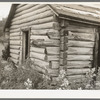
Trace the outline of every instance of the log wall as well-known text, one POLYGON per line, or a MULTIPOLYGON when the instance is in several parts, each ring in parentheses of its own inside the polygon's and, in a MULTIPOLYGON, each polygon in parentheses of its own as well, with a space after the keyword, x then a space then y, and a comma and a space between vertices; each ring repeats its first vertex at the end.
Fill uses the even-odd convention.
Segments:
POLYGON ((89 70, 91 70, 89 69, 93 67, 94 55, 93 57, 94 52, 95 42, 95 35, 97 27, 92 26, 78 23, 73 22, 69 21, 71 22, 64 20, 62 20, 61 23, 60 22, 62 28, 61 29, 60 35, 61 34, 60 48, 61 46, 60 51, 60 65, 61 69, 63 67, 68 71, 66 72, 69 79, 69 80, 78 79, 82 77, 86 77, 84 76, 89 70))
POLYGON ((47 70, 50 75, 55 77, 58 76, 59 60, 60 45, 60 41, 59 24, 55 15, 47 5, 43 4, 37 5, 39 4, 30 4, 28 5, 24 4, 22 5, 18 5, 16 9, 15 14, 11 22, 10 31, 10 55, 12 60, 17 64, 21 62, 22 58, 22 49, 23 31, 22 33, 21 29, 29 28, 29 26, 31 30, 30 33, 30 57, 33 62, 34 60, 34 64, 36 65, 36 68, 35 69, 40 71, 41 72, 45 73, 47 70))

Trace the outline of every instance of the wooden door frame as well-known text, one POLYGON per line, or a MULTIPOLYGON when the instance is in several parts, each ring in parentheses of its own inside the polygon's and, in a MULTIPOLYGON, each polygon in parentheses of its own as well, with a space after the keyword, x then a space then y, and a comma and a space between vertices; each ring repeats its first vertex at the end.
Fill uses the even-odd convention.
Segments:
POLYGON ((26 33, 24 32, 28 32, 28 39, 29 37, 28 42, 28 57, 30 57, 30 34, 31 28, 23 28, 22 30, 21 28, 22 34, 22 64, 25 60, 25 48, 24 50, 25 46, 25 35, 26 33))

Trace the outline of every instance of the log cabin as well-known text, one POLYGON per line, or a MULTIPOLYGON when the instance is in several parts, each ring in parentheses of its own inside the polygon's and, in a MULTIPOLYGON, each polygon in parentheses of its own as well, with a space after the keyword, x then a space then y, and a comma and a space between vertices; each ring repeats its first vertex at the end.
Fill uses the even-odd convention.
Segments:
POLYGON ((99 65, 99 59, 98 61, 100 54, 99 37, 100 15, 100 9, 98 8, 93 7, 85 5, 77 4, 13 4, 10 11, 9 15, 4 28, 5 33, 9 34, 10 56, 14 63, 18 65, 23 63, 27 58, 28 57, 37 65, 36 68, 39 71, 45 74, 47 69, 49 75, 51 76, 54 81, 58 76, 60 71, 60 69, 65 68, 68 78, 73 80, 76 79, 84 77, 84 76, 88 70, 89 71, 94 66, 97 70, 99 65))

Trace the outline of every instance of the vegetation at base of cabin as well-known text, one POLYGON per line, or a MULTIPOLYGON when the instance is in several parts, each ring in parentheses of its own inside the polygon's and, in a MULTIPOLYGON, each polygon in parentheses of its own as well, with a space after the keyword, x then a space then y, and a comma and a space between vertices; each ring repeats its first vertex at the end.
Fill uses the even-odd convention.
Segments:
MULTIPOLYGON (((77 82, 77 81, 70 82, 67 77, 66 75, 66 71, 63 69, 60 70, 60 73, 58 77, 55 81, 51 81, 53 80, 47 75, 42 74, 38 72, 35 69, 34 71, 34 67, 37 66, 33 64, 35 63, 33 62, 29 59, 27 59, 25 63, 22 65, 16 67, 14 63, 9 59, 8 60, 8 61, 1 60, 0 63, 0 89, 49 89, 66 90, 89 90, 100 89, 100 76, 98 72, 97 80, 95 80, 96 76, 95 72, 95 68, 91 69, 91 71, 86 73, 85 78, 85 80, 79 79, 81 80, 77 82)), ((100 72, 100 68, 98 71, 100 72)))

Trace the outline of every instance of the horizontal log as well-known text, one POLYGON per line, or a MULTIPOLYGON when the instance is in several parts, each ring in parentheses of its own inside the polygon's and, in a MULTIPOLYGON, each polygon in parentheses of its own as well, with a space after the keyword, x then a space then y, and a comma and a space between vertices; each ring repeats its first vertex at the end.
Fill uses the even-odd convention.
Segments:
POLYGON ((21 46, 14 45, 10 45, 10 48, 13 49, 20 49, 21 46))
POLYGON ((78 54, 76 55, 85 54, 83 55, 87 54, 88 55, 93 54, 93 48, 85 48, 81 47, 83 48, 75 47, 68 47, 67 54, 78 54))
MULTIPOLYGON (((38 13, 40 13, 44 11, 40 9, 46 8, 45 5, 31 5, 32 7, 30 9, 22 10, 20 13, 17 13, 15 12, 16 14, 15 13, 14 20, 20 20, 20 19, 23 19, 26 16, 27 18, 28 16, 32 16, 32 14, 34 15, 38 13), (31 14, 31 13, 33 13, 31 14), (27 14, 29 14, 27 15, 27 14), (24 16, 24 15, 26 15, 24 16), (40 10, 40 11, 39 10, 40 10), (31 15, 30 15, 31 14, 31 15)), ((48 8, 47 9, 48 9, 48 8)))
POLYGON ((34 62, 34 64, 39 66, 45 69, 49 68, 49 62, 48 62, 41 60, 33 58, 30 59, 34 62))
POLYGON ((11 40, 10 39, 10 44, 19 45, 21 44, 21 41, 15 40, 17 41, 11 40))
POLYGON ((59 46, 60 45, 60 41, 58 40, 49 39, 47 36, 31 36, 31 43, 32 41, 34 45, 41 46, 59 46))
POLYGON ((49 75, 52 76, 58 76, 58 69, 52 69, 48 68, 47 70, 49 75))
POLYGON ((20 32, 20 28, 16 28, 18 29, 10 29, 9 32, 12 33, 16 33, 20 32))
POLYGON ((20 40, 22 38, 20 36, 16 36, 14 37, 10 36, 10 40, 20 40))
POLYGON ((35 47, 34 46, 30 48, 30 51, 37 52, 37 53, 41 53, 45 54, 45 48, 41 48, 35 47))
POLYGON ((55 69, 59 68, 60 64, 59 65, 59 61, 51 61, 51 67, 55 69))
POLYGON ((34 52, 30 52, 30 57, 36 58, 41 60, 45 60, 46 59, 46 55, 44 54, 42 54, 34 52))
POLYGON ((10 53, 10 56, 13 58, 18 60, 19 59, 19 55, 18 54, 10 53))
POLYGON ((14 49, 10 49, 10 52, 15 54, 19 54, 20 52, 20 50, 15 49, 17 50, 14 49))
POLYGON ((76 32, 89 33, 91 34, 94 33, 94 28, 85 27, 76 25, 68 25, 70 26, 66 27, 66 30, 76 32))
POLYGON ((60 48, 58 47, 46 47, 46 50, 47 54, 59 54, 60 52, 60 48))
MULTIPOLYGON (((65 67, 69 69, 76 69, 87 68, 91 68, 92 66, 92 64, 87 64, 89 65, 84 64, 82 65, 78 64, 80 65, 76 64, 77 65, 72 64, 74 65, 66 65, 65 67)), ((68 60, 68 62, 69 62, 69 61, 68 60)))
POLYGON ((81 41, 69 40, 68 42, 68 46, 71 47, 94 47, 94 42, 91 42, 87 41, 89 42, 85 41, 81 41))
MULTIPOLYGON (((18 23, 21 28, 21 26, 28 26, 28 25, 37 25, 37 24, 43 24, 43 23, 47 23, 51 21, 52 22, 52 21, 56 21, 55 16, 48 16, 48 17, 45 17, 41 19, 30 20, 30 21, 28 21, 28 23, 24 20, 27 19, 27 17, 29 17, 37 14, 34 14, 34 12, 28 14, 28 13, 26 15, 23 15, 24 18, 21 18, 17 20, 21 20, 21 21, 15 21, 11 23, 11 26, 12 26, 14 25, 18 27, 18 23), (33 14, 32 14, 33 13, 33 14), (30 14, 31 14, 31 15, 30 14)), ((40 10, 38 11, 41 13, 44 11, 40 12, 40 10)), ((47 8, 46 11, 47 11, 47 8)), ((37 13, 37 12, 36 12, 37 13)), ((22 17, 22 16, 21 17, 22 17)))
POLYGON ((9 58, 16 64, 18 64, 19 60, 15 59, 11 57, 9 58))
POLYGON ((59 60, 59 55, 46 55, 46 61, 59 60))
POLYGON ((78 75, 81 74, 79 75, 86 74, 88 72, 90 72, 90 68, 86 68, 82 69, 67 69, 67 75, 78 75))
MULTIPOLYGON (((18 13, 24 10, 26 10, 32 7, 34 7, 34 4, 29 4, 25 5, 21 7, 18 9, 17 8, 15 13, 18 13)), ((35 5, 36 5, 36 4, 35 3, 35 5)))
POLYGON ((91 65, 92 67, 92 61, 67 61, 67 66, 80 66, 87 67, 91 65))
POLYGON ((39 66, 34 66, 33 64, 31 67, 32 69, 37 71, 43 74, 47 73, 45 72, 47 71, 39 66))
POLYGON ((74 40, 78 40, 91 41, 95 41, 95 35, 93 34, 91 34, 79 33, 69 31, 68 34, 68 39, 74 40))
POLYGON ((68 55, 67 58, 67 60, 71 60, 74 61, 72 60, 77 61, 77 60, 80 61, 89 61, 93 60, 93 55, 68 55))
POLYGON ((31 30, 31 35, 47 35, 47 33, 49 37, 50 35, 50 37, 54 34, 58 35, 59 33, 59 31, 54 29, 46 29, 34 30, 35 29, 31 30))
POLYGON ((16 32, 14 33, 10 33, 10 37, 13 36, 20 36, 22 34, 20 32, 16 32))
MULTIPOLYGON (((25 23, 25 22, 29 22, 33 20, 42 19, 42 18, 46 18, 55 15, 52 13, 52 11, 49 10, 49 11, 46 11, 42 13, 39 13, 39 14, 34 15, 34 17, 33 16, 27 17, 27 18, 21 20, 21 23, 23 23, 24 22, 25 23)), ((15 23, 20 20, 16 20, 16 22, 14 22, 15 23)), ((12 22, 13 23, 13 22, 12 22)), ((12 26, 13 26, 13 25, 12 26)))
POLYGON ((80 82, 85 80, 85 78, 86 80, 85 75, 71 75, 67 76, 67 77, 70 83, 75 81, 76 82, 80 82))

